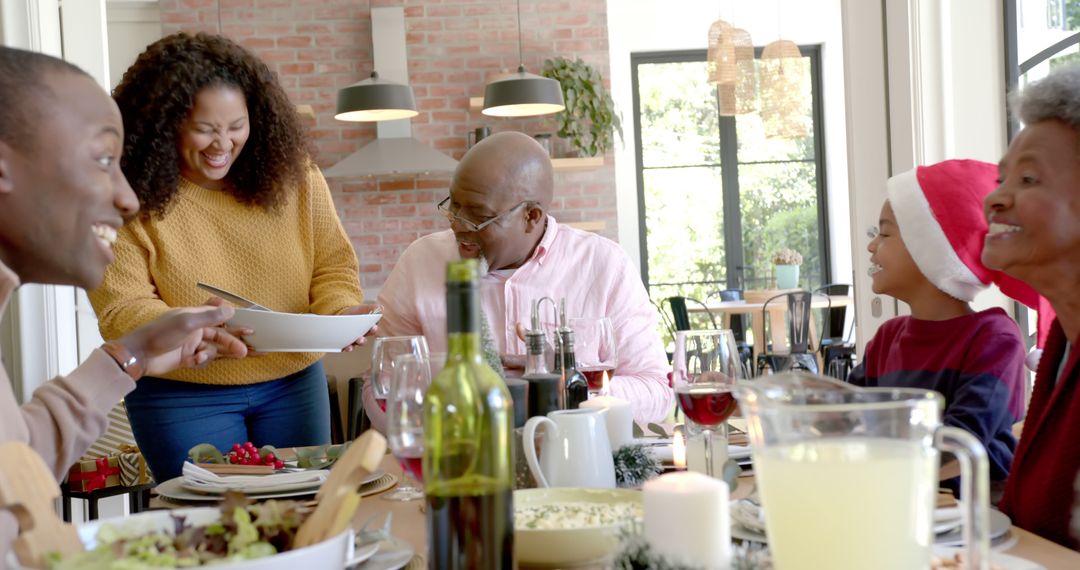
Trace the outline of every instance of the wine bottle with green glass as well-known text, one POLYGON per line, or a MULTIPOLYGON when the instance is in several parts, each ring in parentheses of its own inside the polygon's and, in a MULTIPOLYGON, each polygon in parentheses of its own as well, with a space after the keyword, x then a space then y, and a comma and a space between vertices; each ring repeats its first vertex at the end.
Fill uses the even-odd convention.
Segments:
POLYGON ((424 445, 423 467, 427 503, 428 547, 429 567, 441 569, 513 569, 513 464, 511 456, 513 428, 513 404, 504 382, 484 360, 480 346, 478 266, 474 259, 449 262, 447 272, 447 302, 448 352, 445 366, 431 384, 424 401, 424 445))

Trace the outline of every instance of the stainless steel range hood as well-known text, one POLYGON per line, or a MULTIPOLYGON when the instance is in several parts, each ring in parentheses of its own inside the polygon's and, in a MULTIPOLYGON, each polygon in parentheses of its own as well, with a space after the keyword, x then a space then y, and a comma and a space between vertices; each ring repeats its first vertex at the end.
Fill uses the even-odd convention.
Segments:
MULTIPOLYGON (((410 119, 391 120, 376 123, 377 138, 323 172, 329 178, 384 176, 389 175, 414 175, 452 172, 456 167, 457 161, 412 137, 410 119)), ((408 84, 404 12, 403 6, 393 7, 377 7, 371 9, 374 67, 383 78, 408 84)))

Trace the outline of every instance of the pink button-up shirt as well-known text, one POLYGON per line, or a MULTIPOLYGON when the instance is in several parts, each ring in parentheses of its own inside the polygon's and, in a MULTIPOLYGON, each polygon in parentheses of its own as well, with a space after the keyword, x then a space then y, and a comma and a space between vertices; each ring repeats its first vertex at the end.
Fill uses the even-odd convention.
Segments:
MULTIPOLYGON (((566 298, 567 317, 607 316, 611 319, 618 345, 618 361, 610 385, 611 394, 630 401, 638 421, 662 421, 673 405, 673 395, 667 380, 669 367, 657 329, 658 315, 642 283, 622 249, 611 240, 557 223, 550 215, 546 230, 532 257, 513 272, 499 271, 483 276, 481 282, 482 307, 489 320, 494 341, 502 354, 524 355, 527 347, 516 335, 515 326, 518 322, 529 329, 532 301, 547 296, 555 299, 566 298)), ((412 243, 402 255, 380 291, 378 302, 385 311, 379 326, 379 335, 391 336, 421 334, 425 336, 431 352, 445 352, 447 344, 445 298, 445 274, 447 262, 460 258, 453 231, 447 230, 425 236, 412 243)), ((365 390, 366 407, 376 427, 383 428, 382 418, 371 399, 369 390, 365 390)))

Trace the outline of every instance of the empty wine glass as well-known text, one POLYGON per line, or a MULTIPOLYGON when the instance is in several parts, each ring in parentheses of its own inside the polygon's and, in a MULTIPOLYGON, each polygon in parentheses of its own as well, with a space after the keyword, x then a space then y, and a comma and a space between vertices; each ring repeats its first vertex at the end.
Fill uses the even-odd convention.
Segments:
POLYGON ((610 379, 618 363, 618 347, 611 319, 607 317, 579 317, 570 319, 569 326, 574 332, 575 340, 575 357, 578 370, 584 375, 588 383, 590 396, 594 395, 602 390, 605 376, 610 379))
POLYGON ((410 354, 426 362, 429 356, 426 340, 423 336, 396 336, 392 337, 376 337, 372 351, 371 381, 373 394, 381 410, 385 412, 387 404, 386 399, 389 393, 395 358, 404 354, 410 354))
POLYGON ((401 465, 403 472, 403 483, 393 492, 384 496, 386 500, 405 501, 416 500, 424 497, 423 490, 410 482, 410 477, 419 483, 423 482, 422 459, 424 450, 423 411, 424 396, 431 382, 431 370, 429 361, 410 354, 403 354, 394 359, 394 369, 387 401, 387 438, 390 449, 401 465))
POLYGON ((727 419, 736 411, 737 403, 733 391, 735 383, 739 380, 745 378, 733 334, 730 330, 702 330, 698 331, 680 331, 676 333, 673 361, 673 384, 680 407, 687 418, 699 426, 704 434, 706 474, 713 477, 713 433, 719 433, 726 450, 727 440, 727 419))

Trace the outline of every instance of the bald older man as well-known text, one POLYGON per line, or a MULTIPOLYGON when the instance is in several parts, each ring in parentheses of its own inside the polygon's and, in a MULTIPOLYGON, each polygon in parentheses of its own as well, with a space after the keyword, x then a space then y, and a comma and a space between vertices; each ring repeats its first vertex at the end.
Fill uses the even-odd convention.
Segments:
MULTIPOLYGON (((517 132, 503 132, 490 136, 473 147, 457 166, 447 198, 438 205, 451 222, 451 229, 425 236, 412 243, 402 255, 377 297, 385 313, 380 325, 380 335, 424 335, 432 352, 446 351, 445 262, 461 258, 480 258, 488 270, 481 280, 482 307, 490 322, 494 342, 508 367, 520 364, 526 348, 516 332, 517 324, 528 324, 532 301, 543 297, 566 298, 568 317, 608 316, 612 321, 619 348, 619 359, 610 386, 612 394, 631 401, 638 421, 660 421, 672 407, 672 394, 667 381, 668 364, 657 330, 658 316, 641 281, 622 249, 611 240, 558 223, 548 212, 553 198, 553 177, 550 159, 541 146, 528 136, 517 132)), ((385 426, 384 414, 378 409, 368 386, 365 390, 365 407, 377 429, 385 426)))

